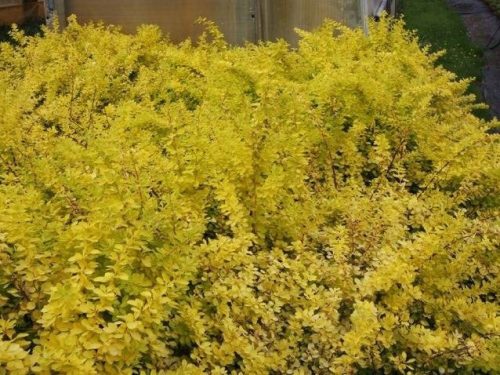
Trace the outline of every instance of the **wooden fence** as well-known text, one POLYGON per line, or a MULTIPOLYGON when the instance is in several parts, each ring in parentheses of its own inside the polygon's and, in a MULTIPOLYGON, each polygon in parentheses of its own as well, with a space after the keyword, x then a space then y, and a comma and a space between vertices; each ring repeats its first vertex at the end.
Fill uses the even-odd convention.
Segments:
POLYGON ((0 0, 0 25, 9 25, 13 23, 21 24, 32 19, 44 19, 44 6, 43 1, 38 1, 34 0, 30 1, 22 0, 0 0))

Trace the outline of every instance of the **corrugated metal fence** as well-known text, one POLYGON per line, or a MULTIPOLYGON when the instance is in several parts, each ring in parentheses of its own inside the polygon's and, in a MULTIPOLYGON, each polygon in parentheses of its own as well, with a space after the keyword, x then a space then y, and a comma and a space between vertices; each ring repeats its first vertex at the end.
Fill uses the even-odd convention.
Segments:
POLYGON ((175 41, 181 41, 189 37, 196 38, 202 29, 194 23, 197 18, 204 17, 217 23, 230 43, 240 44, 245 41, 270 40, 282 38, 294 43, 297 38, 293 28, 313 29, 318 26, 327 18, 337 20, 353 27, 362 26, 365 17, 362 4, 368 1, 381 1, 379 0, 103 0, 51 0, 46 3, 53 3, 60 20, 72 14, 76 14, 80 22, 99 21, 122 26, 124 32, 134 32, 138 26, 145 23, 158 25, 175 41))
POLYGON ((298 39, 294 29, 298 27, 302 29, 309 30, 318 27, 327 18, 339 21, 349 26, 354 27, 362 26, 363 18, 362 9, 358 0, 265 0, 261 4, 261 8, 262 30, 261 39, 272 40, 279 38, 283 38, 293 43, 298 39))

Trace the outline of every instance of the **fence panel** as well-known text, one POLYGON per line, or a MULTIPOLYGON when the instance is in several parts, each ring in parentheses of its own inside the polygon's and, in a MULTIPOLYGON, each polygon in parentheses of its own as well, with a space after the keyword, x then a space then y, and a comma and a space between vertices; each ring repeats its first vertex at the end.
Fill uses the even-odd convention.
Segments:
POLYGON ((220 27, 230 42, 237 44, 247 40, 254 40, 256 29, 253 5, 255 0, 105 0, 65 0, 65 15, 76 14, 80 22, 101 20, 107 23, 119 25, 127 32, 134 32, 139 25, 146 23, 159 25, 164 31, 168 33, 173 41, 178 42, 190 37, 198 37, 202 28, 194 23, 198 17, 205 17, 216 22, 220 27))
POLYGON ((294 44, 298 40, 293 28, 297 27, 309 30, 319 26, 327 17, 354 27, 363 26, 364 19, 363 12, 366 8, 360 5, 372 0, 105 0, 53 0, 59 4, 59 15, 61 19, 71 14, 76 14, 80 22, 97 21, 101 20, 106 23, 120 25, 125 32, 134 32, 139 25, 146 23, 159 25, 176 43, 189 37, 196 38, 203 29, 194 22, 199 17, 205 17, 217 23, 231 44, 240 44, 246 41, 254 42, 260 39, 271 40, 284 38, 294 44))
POLYGON ((289 41, 294 45, 297 40, 297 36, 294 29, 299 28, 309 30, 316 28, 327 18, 341 22, 349 26, 356 27, 362 25, 362 19, 360 1, 355 0, 262 0, 262 16, 263 38, 267 40, 273 40, 279 38, 283 38, 289 41))
POLYGON ((22 0, 0 0, 0 25, 9 25, 13 23, 21 24, 29 20, 36 19, 44 19, 44 12, 43 1, 29 0, 30 1, 22 0))

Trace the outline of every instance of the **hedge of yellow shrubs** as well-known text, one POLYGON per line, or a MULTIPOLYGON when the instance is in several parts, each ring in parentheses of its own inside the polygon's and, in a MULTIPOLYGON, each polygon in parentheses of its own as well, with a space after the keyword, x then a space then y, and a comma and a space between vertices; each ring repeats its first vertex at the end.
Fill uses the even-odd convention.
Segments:
POLYGON ((73 19, 63 32, 45 30, 44 37, 27 37, 14 29, 14 44, 0 44, 0 374, 366 374, 497 373, 500 369, 498 212, 500 178, 498 137, 487 133, 490 124, 473 117, 474 99, 465 94, 468 84, 436 65, 439 56, 428 53, 399 21, 381 20, 368 35, 327 22, 316 33, 301 32, 300 48, 292 51, 284 41, 235 48, 228 46, 213 25, 197 43, 172 44, 153 27, 143 27, 133 37, 99 25, 81 26, 73 19))

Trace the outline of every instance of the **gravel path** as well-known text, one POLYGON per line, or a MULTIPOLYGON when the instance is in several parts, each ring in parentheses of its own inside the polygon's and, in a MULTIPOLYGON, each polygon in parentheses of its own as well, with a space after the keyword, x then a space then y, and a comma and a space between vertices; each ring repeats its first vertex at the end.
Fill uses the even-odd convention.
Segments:
POLYGON ((469 36, 471 40, 484 49, 485 63, 483 74, 482 90, 485 101, 489 104, 492 115, 500 119, 500 20, 482 0, 448 0, 450 6, 460 14, 468 31, 469 36))

